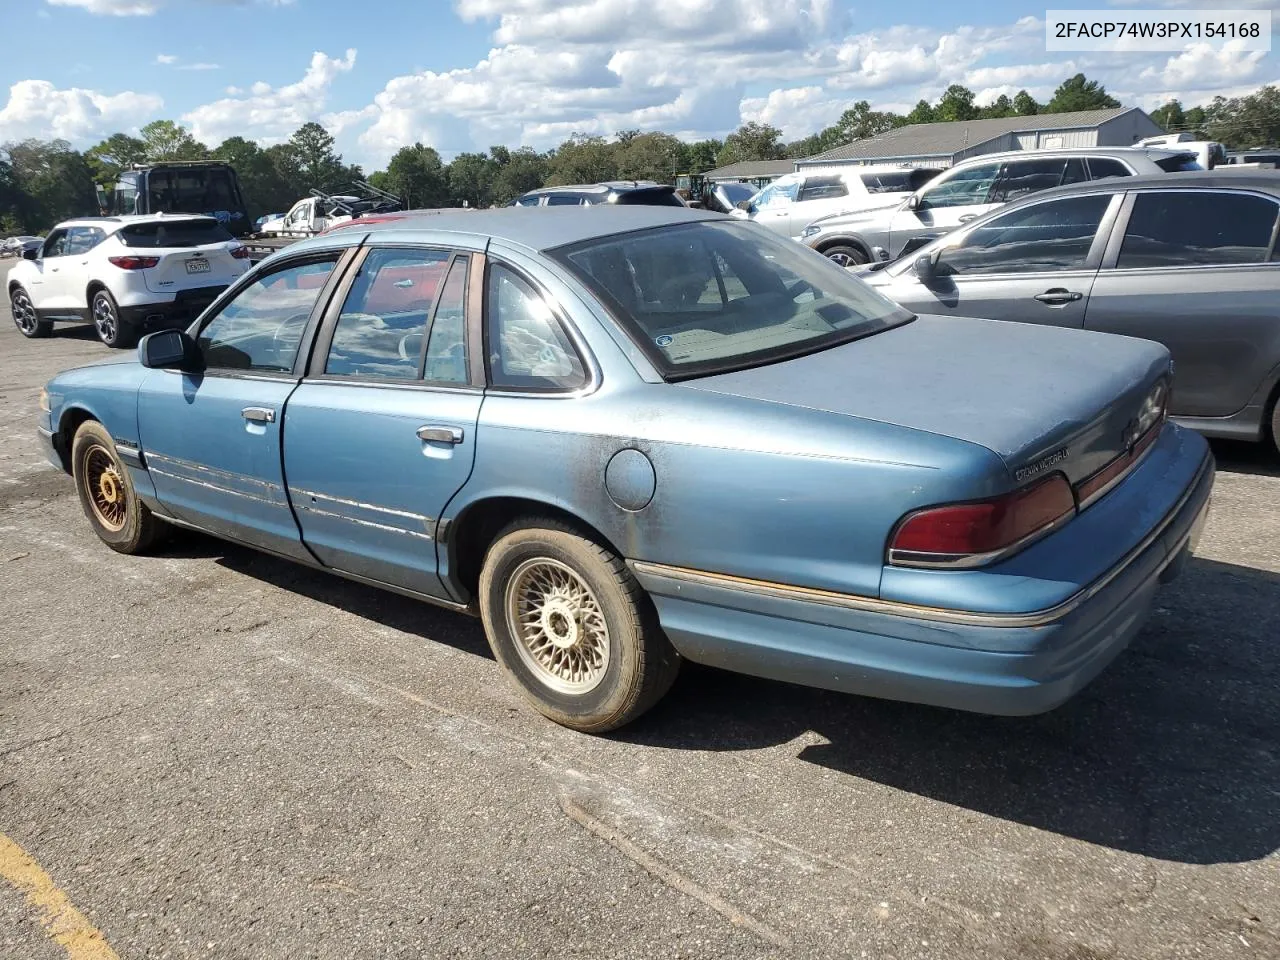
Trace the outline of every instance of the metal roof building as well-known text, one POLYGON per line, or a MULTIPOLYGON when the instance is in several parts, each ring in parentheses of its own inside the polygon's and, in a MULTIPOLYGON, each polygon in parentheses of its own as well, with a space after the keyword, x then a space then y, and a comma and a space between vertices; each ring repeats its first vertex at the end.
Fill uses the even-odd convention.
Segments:
POLYGON ((766 160, 742 161, 714 169, 702 175, 711 182, 767 182, 786 174, 794 172, 797 161, 790 159, 780 160, 766 160))
POLYGON ((952 122, 916 124, 901 127, 794 162, 796 169, 804 172, 855 165, 892 163, 921 166, 948 166, 973 156, 1004 151, 1105 146, 1131 146, 1143 138, 1164 132, 1141 108, 1122 108, 952 122))

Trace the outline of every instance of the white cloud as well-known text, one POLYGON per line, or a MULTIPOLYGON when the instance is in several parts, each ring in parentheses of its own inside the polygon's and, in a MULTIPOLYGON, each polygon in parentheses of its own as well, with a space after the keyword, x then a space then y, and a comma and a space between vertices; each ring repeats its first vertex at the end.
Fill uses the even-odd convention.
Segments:
POLYGON ((32 137, 65 139, 74 143, 100 138, 116 131, 135 129, 153 118, 163 106, 163 99, 156 95, 127 92, 112 95, 81 88, 58 89, 48 81, 24 80, 10 86, 8 101, 0 111, 0 142, 32 137))
POLYGON ((320 52, 315 52, 302 79, 298 82, 277 88, 260 81, 253 84, 248 96, 234 95, 196 108, 182 116, 198 140, 214 145, 233 135, 241 135, 268 142, 280 142, 305 122, 321 119, 333 81, 341 74, 349 72, 354 68, 357 51, 349 48, 343 58, 331 58, 320 52))
POLYGON ((158 54, 155 59, 155 63, 161 65, 171 65, 177 63, 179 58, 175 55, 158 54))
POLYGON ((181 65, 178 69, 190 71, 208 71, 221 69, 221 65, 216 63, 199 62, 181 65))
POLYGON ((1208 87, 1228 86, 1252 79, 1257 75, 1266 55, 1266 51, 1248 51, 1243 49, 1243 42, 1236 40, 1217 48, 1207 43, 1194 44, 1183 52, 1170 57, 1162 67, 1148 67, 1141 72, 1140 79, 1145 82, 1158 84, 1173 89, 1190 87, 1194 85, 1208 87))
POLYGON ((829 91, 820 86, 811 86, 775 89, 763 98, 744 98, 739 106, 741 120, 745 123, 753 121, 772 125, 780 129, 787 140, 799 139, 834 123, 848 105, 847 101, 832 98, 829 91))

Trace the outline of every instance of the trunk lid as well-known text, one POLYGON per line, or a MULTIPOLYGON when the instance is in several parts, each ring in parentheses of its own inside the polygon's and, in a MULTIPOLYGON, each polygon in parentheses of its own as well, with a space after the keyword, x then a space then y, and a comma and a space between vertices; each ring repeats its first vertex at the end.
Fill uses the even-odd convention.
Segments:
POLYGON ((230 252, 240 245, 219 222, 207 218, 175 218, 127 225, 120 230, 118 236, 128 255, 159 257, 158 265, 141 271, 148 291, 171 294, 182 290, 229 285, 247 269, 248 261, 235 259, 230 252))
POLYGON ((841 346, 788 361, 687 381, 681 387, 803 407, 930 432, 980 445, 999 455, 1011 472, 1026 478, 1061 470, 1074 485, 1098 470, 1128 448, 1128 432, 1153 384, 1171 368, 1167 348, 1153 341, 1065 328, 975 319, 924 315, 911 322, 841 346))

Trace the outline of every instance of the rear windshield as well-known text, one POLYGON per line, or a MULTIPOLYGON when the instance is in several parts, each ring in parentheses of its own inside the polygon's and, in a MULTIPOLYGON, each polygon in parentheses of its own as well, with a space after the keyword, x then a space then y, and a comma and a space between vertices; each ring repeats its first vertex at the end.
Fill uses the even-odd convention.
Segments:
POLYGON ((1204 169, 1199 163, 1196 155, 1190 153, 1156 159, 1156 163, 1163 171, 1168 172, 1190 171, 1204 169))
POLYGON ((232 234, 215 220, 172 220, 174 221, 142 223, 126 226, 120 230, 118 235, 124 246, 159 248, 190 247, 208 244, 215 244, 233 240, 232 234))
POLYGON ((868 174, 862 174, 861 178, 868 193, 885 193, 914 192, 938 174, 940 171, 932 169, 904 169, 906 170, 868 174))
POLYGON ((156 169, 149 172, 147 179, 149 198, 147 209, 151 212, 202 213, 233 212, 241 210, 243 205, 229 171, 217 168, 192 167, 177 169, 156 169))
POLYGON ((686 206, 683 202, 675 193, 673 189, 663 188, 651 189, 639 189, 619 192, 614 202, 616 204, 639 205, 651 205, 686 206))
POLYGON ((588 241, 550 252, 591 287, 668 379, 678 379, 759 365, 833 346, 908 321, 912 315, 824 257, 748 222, 706 222, 663 227, 588 241))

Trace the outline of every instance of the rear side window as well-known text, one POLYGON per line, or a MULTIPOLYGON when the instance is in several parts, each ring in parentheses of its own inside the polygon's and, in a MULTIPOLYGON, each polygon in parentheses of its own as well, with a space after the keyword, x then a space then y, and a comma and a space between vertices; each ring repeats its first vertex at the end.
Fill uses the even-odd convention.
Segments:
POLYGON ((1000 163, 989 163, 976 165, 956 172, 945 180, 936 181, 924 190, 921 196, 928 208, 940 208, 986 204, 1000 169, 1000 163))
POLYGON ((625 191, 620 192, 614 201, 615 204, 628 205, 686 206, 672 189, 644 189, 625 191))
POLYGON ((970 231, 958 246, 942 251, 938 266, 938 275, 957 275, 961 276, 1062 271, 1083 268, 1103 217, 1112 199, 1111 193, 1048 201, 1012 211, 970 231))
POLYGON ((1118 160, 1107 158, 1088 158, 1089 177, 1094 180, 1112 177, 1127 177, 1133 175, 1128 167, 1118 160))
POLYGON ((1083 162, 1078 158, 1051 158, 1025 161, 1014 161, 1007 163, 1004 172, 992 193, 991 203, 1006 203, 1021 197, 1065 184, 1080 182, 1086 179, 1083 162))
POLYGON ((1165 172, 1173 172, 1199 170, 1203 169, 1195 154, 1188 153, 1170 157, 1166 157, 1155 160, 1156 165, 1165 172))
POLYGON ((548 196, 547 205, 581 205, 583 199, 575 194, 552 194, 548 196))
POLYGON ((812 200, 837 199, 848 195, 848 187, 840 176, 814 176, 806 179, 798 197, 800 202, 812 200))
POLYGON ((558 391, 574 389, 585 384, 587 379, 583 363, 552 310, 533 287, 512 271, 500 265, 494 265, 489 272, 486 311, 486 341, 490 382, 497 387, 536 391, 558 391))
POLYGON ((1259 263, 1268 259, 1279 208, 1275 201, 1251 194, 1212 191, 1182 192, 1144 192, 1136 197, 1117 263, 1117 268, 1130 268, 1259 263))
POLYGON ((227 242, 235 239, 228 230, 215 220, 197 220, 193 219, 133 224, 123 227, 117 235, 123 245, 133 248, 161 248, 190 247, 227 242))
POLYGON ((916 170, 905 170, 900 172, 888 172, 876 174, 862 174, 861 179, 867 192, 872 194, 885 193, 910 192, 927 180, 916 170))

